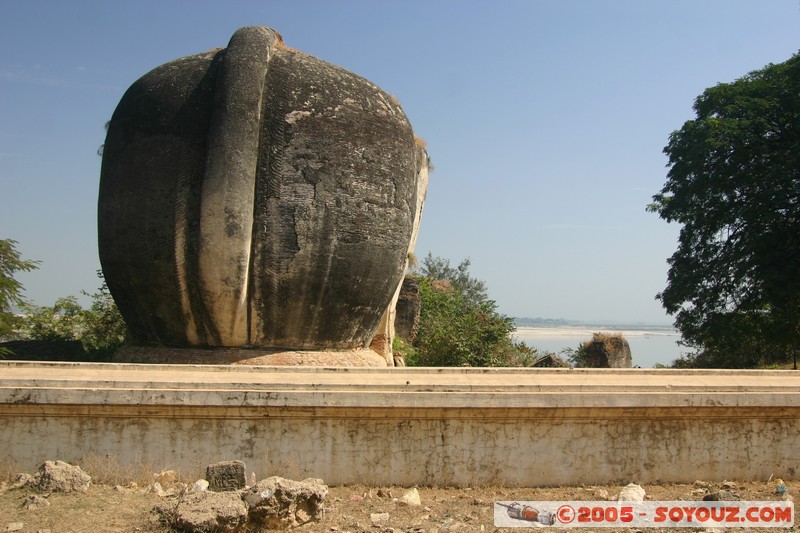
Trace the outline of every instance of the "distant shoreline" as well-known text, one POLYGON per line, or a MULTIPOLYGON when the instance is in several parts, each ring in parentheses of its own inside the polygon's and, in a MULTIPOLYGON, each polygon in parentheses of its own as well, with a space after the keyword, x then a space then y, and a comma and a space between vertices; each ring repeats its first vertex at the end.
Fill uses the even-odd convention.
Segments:
POLYGON ((585 336, 589 338, 597 332, 619 333, 626 337, 643 336, 679 336, 680 334, 676 329, 670 326, 624 325, 604 325, 532 325, 516 326, 515 335, 527 338, 550 337, 585 336))

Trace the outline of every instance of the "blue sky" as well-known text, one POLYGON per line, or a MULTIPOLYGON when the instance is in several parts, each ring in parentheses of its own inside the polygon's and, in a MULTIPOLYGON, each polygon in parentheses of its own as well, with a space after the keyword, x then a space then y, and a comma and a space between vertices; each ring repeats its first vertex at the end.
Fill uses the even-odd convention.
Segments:
POLYGON ((127 87, 150 69, 176 58, 224 46, 237 27, 262 24, 279 30, 287 44, 366 77, 399 99, 418 133, 427 143, 434 165, 416 255, 431 253, 457 262, 470 257, 473 276, 485 280, 501 311, 509 315, 657 323, 671 322, 653 297, 666 283, 667 259, 675 249, 678 230, 644 209, 666 179, 666 157, 661 153, 670 133, 692 117, 691 102, 707 87, 737 78, 768 63, 783 62, 800 49, 800 4, 799 0, 541 1, 226 1, 77 1, 0 0, 0 169, 0 238, 15 238, 24 257, 43 261, 39 271, 19 276, 31 301, 50 306, 57 297, 97 289, 96 201, 104 126, 127 87))

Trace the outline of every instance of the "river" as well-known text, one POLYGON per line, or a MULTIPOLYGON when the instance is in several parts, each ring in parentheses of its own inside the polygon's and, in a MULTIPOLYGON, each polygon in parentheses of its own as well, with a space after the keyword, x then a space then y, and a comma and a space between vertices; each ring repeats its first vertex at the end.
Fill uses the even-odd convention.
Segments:
POLYGON ((514 335, 520 341, 543 352, 554 352, 558 354, 566 348, 577 349, 582 342, 590 340, 594 332, 621 333, 629 344, 631 349, 633 365, 643 368, 651 368, 658 364, 669 365, 687 350, 677 344, 681 337, 676 330, 668 326, 626 325, 601 325, 518 326, 514 335))

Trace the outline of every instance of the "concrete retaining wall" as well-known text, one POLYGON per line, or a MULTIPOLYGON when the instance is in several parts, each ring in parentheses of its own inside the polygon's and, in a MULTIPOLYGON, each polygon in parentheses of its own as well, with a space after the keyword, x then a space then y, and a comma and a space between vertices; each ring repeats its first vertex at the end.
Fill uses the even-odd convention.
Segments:
POLYGON ((0 362, 0 449, 16 470, 30 472, 47 458, 79 463, 89 456, 106 455, 123 464, 146 463, 155 469, 174 468, 199 477, 208 463, 238 459, 259 476, 320 477, 330 484, 365 483, 380 485, 480 485, 493 484, 535 486, 637 481, 643 483, 733 479, 799 478, 800 472, 800 373, 787 371, 695 371, 655 370, 315 368, 36 363, 0 362))

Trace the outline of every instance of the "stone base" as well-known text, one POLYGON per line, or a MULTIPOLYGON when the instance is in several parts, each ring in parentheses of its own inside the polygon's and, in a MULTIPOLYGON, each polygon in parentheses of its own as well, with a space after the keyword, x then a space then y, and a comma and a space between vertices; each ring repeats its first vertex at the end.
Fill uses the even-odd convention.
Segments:
POLYGON ((124 468, 176 469, 191 480, 204 476, 208 464, 239 460, 260 479, 275 475, 296 479, 321 478, 329 485, 365 483, 375 486, 582 486, 605 483, 691 483, 695 481, 798 479, 800 465, 800 374, 792 371, 532 369, 478 368, 326 368, 225 365, 137 365, 106 363, 44 363, 0 360, 0 457, 13 472, 32 472, 47 459, 83 465, 91 457, 111 458, 124 468))
POLYGON ((277 349, 211 348, 206 349, 194 348, 150 347, 140 346, 122 346, 113 356, 114 363, 165 364, 282 366, 349 367, 387 367, 386 359, 370 349, 333 350, 327 351, 281 350, 277 349))

